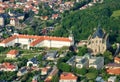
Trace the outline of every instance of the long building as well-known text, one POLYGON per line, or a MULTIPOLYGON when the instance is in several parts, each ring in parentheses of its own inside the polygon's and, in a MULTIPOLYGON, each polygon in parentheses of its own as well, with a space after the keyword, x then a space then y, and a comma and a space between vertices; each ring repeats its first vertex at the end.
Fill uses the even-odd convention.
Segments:
POLYGON ((69 46, 74 44, 74 41, 73 36, 65 37, 67 38, 63 37, 59 37, 47 36, 41 36, 33 35, 29 35, 15 34, 17 35, 13 35, 8 38, 4 39, 1 43, 0 41, 0 46, 6 47, 13 46, 17 43, 23 46, 26 46, 27 50, 28 49, 31 47, 51 47, 60 48, 64 46, 69 46))

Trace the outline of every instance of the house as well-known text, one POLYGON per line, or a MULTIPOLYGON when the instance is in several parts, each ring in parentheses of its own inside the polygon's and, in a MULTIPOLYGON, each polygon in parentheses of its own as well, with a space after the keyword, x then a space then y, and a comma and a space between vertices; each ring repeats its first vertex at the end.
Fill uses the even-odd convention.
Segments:
POLYGON ((28 73, 27 68, 28 67, 23 67, 18 71, 17 76, 22 76, 27 73, 28 73))
POLYGON ((115 57, 114 60, 114 62, 120 64, 120 58, 119 57, 115 57))
POLYGON ((54 59, 58 57, 58 52, 56 51, 51 51, 47 52, 47 54, 43 57, 47 60, 56 60, 54 59))
POLYGON ((52 19, 57 19, 59 15, 60 14, 53 14, 52 17, 52 19))
POLYGON ((88 67, 89 66, 89 62, 88 58, 84 57, 86 58, 81 58, 81 60, 80 61, 76 63, 76 67, 79 68, 88 67))
POLYGON ((98 55, 96 54, 102 53, 103 54, 106 50, 107 49, 108 49, 110 45, 109 44, 108 34, 105 33, 105 31, 103 31, 99 26, 96 31, 96 33, 95 31, 91 37, 91 34, 88 38, 87 47, 89 50, 93 55, 98 55), (94 47, 93 48, 93 46, 94 46, 94 47))
MULTIPOLYGON (((105 66, 107 73, 113 75, 120 75, 120 66, 119 57, 115 57, 114 59, 114 63, 110 63, 106 65, 105 66)), ((112 80, 112 82, 113 82, 113 81, 112 80)))
POLYGON ((12 58, 12 59, 17 57, 19 55, 19 51, 17 50, 11 50, 6 54, 7 58, 12 58))
POLYGON ((95 81, 98 82, 104 82, 104 80, 102 79, 103 78, 98 76, 95 81))
POLYGON ((63 72, 60 76, 59 82, 77 82, 77 76, 74 75, 74 74, 66 72, 63 72))
POLYGON ((115 75, 120 75, 120 68, 114 68, 116 69, 112 68, 110 68, 106 70, 108 74, 115 75))
POLYGON ((48 16, 41 16, 41 18, 40 16, 41 20, 48 20, 48 16))
POLYGON ((16 42, 17 43, 21 44, 21 46, 22 46, 26 45, 27 49, 30 49, 30 47, 46 47, 51 48, 52 47, 56 48, 60 48, 64 46, 67 46, 68 47, 74 44, 74 37, 70 35, 69 37, 60 37, 46 36, 42 36, 32 35, 28 35, 17 34, 13 35, 5 39, 1 42, 0 41, 0 46, 6 47, 10 46, 14 46, 16 42))
POLYGON ((36 57, 31 58, 29 61, 28 59, 27 66, 30 66, 31 63, 32 66, 36 66, 37 67, 38 66, 38 62, 36 57))
POLYGON ((47 75, 48 74, 48 70, 50 69, 46 68, 42 68, 41 71, 41 75, 47 75))
POLYGON ((74 56, 67 61, 66 63, 72 66, 77 66, 75 67, 79 68, 88 67, 86 68, 90 67, 93 67, 97 69, 99 69, 103 68, 104 64, 104 58, 102 57, 94 57, 92 56, 88 53, 83 56, 74 56))
POLYGON ((77 45, 77 46, 81 46, 79 47, 87 45, 87 40, 81 40, 77 45))
POLYGON ((108 82, 116 82, 117 77, 115 76, 111 76, 108 78, 108 82))
POLYGON ((93 67, 97 69, 100 69, 104 67, 104 58, 102 57, 91 57, 89 60, 89 67, 93 67))
POLYGON ((38 75, 37 75, 33 77, 32 82, 38 82, 38 75))
POLYGON ((58 70, 56 66, 53 66, 52 70, 51 71, 44 81, 45 82, 51 82, 53 76, 57 74, 58 72, 58 70))
POLYGON ((116 63, 110 63, 106 65, 105 64, 105 68, 109 69, 107 68, 112 69, 120 68, 120 64, 116 63))
POLYGON ((18 66, 8 62, 3 62, 5 63, 0 64, 0 71, 17 71, 18 70, 18 66))

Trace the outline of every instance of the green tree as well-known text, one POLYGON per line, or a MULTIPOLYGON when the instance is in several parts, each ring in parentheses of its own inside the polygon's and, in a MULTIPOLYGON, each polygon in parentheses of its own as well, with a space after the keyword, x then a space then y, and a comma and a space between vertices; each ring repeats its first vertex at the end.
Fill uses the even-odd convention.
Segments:
POLYGON ((0 53, 4 51, 5 50, 4 47, 0 46, 0 53))
POLYGON ((96 73, 88 73, 85 75, 87 79, 92 80, 96 79, 97 75, 96 73))
POLYGON ((84 47, 78 47, 78 55, 81 56, 85 55, 86 52, 87 54, 88 50, 86 46, 82 46, 84 47))
POLYGON ((71 66, 66 63, 61 63, 59 67, 57 68, 64 72, 70 72, 71 70, 71 66))
POLYGON ((105 63, 105 64, 109 63, 113 61, 113 56, 111 52, 107 50, 108 51, 105 51, 103 55, 105 60, 104 59, 105 63))
POLYGON ((85 75, 87 73, 87 69, 85 68, 80 68, 82 69, 76 68, 76 73, 81 75, 85 75))

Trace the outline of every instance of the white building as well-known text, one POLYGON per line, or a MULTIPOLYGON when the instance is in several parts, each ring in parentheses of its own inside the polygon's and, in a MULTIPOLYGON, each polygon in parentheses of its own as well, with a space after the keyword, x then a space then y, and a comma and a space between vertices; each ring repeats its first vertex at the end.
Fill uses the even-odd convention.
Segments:
POLYGON ((116 78, 117 80, 116 76, 112 76, 108 78, 108 82, 116 82, 116 78))
POLYGON ((33 66, 38 66, 38 62, 36 58, 35 57, 31 58, 27 63, 27 65, 28 67, 31 63, 32 65, 33 66))
POLYGON ((28 50, 30 47, 51 47, 60 48, 64 46, 68 46, 69 48, 69 46, 74 44, 74 38, 71 36, 70 36, 67 38, 63 37, 59 37, 45 36, 30 35, 26 35, 18 34, 16 35, 14 35, 6 39, 4 39, 1 43, 0 41, 0 46, 6 47, 13 46, 16 44, 14 43, 18 43, 22 45, 22 46, 26 45, 27 47, 28 50))
POLYGON ((12 58, 12 59, 17 57, 19 55, 19 51, 15 50, 11 50, 6 54, 7 58, 12 58))

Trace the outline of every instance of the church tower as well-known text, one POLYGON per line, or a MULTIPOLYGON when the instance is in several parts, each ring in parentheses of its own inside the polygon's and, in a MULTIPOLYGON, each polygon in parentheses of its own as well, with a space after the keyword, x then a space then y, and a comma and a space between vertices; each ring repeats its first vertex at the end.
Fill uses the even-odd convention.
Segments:
POLYGON ((71 44, 72 45, 74 45, 74 37, 72 31, 70 31, 69 39, 72 41, 71 44))

